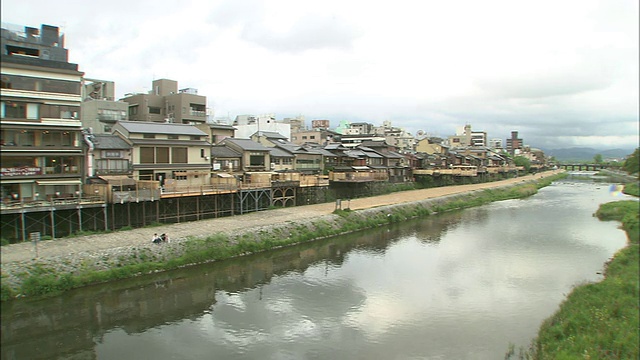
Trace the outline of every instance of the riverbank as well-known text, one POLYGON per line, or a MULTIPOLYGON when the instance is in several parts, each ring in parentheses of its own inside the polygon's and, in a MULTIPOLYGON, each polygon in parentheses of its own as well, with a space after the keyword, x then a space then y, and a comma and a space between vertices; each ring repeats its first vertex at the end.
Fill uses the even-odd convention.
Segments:
POLYGON ((321 204, 272 210, 225 218, 220 218, 193 222, 48 241, 39 242, 37 257, 34 245, 27 243, 14 244, 2 247, 2 301, 17 297, 54 294, 77 287, 233 257, 362 229, 449 209, 473 206, 506 198, 522 197, 533 194, 537 189, 535 182, 548 181, 563 171, 552 171, 496 182, 407 191, 368 198, 354 199, 342 204, 343 211, 334 212, 336 204, 321 204), (155 245, 150 240, 154 233, 168 233, 172 239, 170 243, 155 245))
POLYGON ((595 215, 600 219, 620 221, 629 239, 629 245, 618 252, 607 265, 604 281, 576 287, 561 305, 559 310, 542 324, 538 336, 533 342, 526 356, 521 351, 520 358, 543 359, 638 359, 640 355, 639 347, 640 337, 638 325, 640 321, 639 300, 640 267, 639 250, 639 217, 638 202, 628 200, 602 204, 595 215))

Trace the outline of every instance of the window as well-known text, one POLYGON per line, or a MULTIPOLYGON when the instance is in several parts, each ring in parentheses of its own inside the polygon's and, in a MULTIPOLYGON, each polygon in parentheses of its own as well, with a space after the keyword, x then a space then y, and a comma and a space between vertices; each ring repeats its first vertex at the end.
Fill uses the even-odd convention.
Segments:
POLYGON ((134 106, 129 106, 129 116, 133 116, 138 114, 138 105, 132 105, 134 106))
POLYGON ((157 147, 156 150, 156 163, 159 164, 168 164, 169 162, 169 148, 167 147, 157 147))
POLYGON ((104 109, 98 109, 97 114, 98 120, 116 121, 121 120, 125 120, 126 118, 126 111, 122 110, 104 109))
POLYGON ((9 75, 3 74, 1 84, 2 88, 7 88, 19 90, 34 91, 39 91, 52 93, 56 93, 80 95, 80 82, 63 80, 59 80, 13 75, 9 75))
POLYGON ((186 171, 184 170, 177 170, 172 172, 173 179, 178 180, 187 180, 186 171))
POLYGON ((200 155, 203 159, 205 156, 205 149, 200 149, 200 155))
POLYGON ((55 146, 56 144, 56 140, 54 136, 55 131, 52 133, 50 130, 46 130, 42 132, 42 145, 45 146, 55 146))
POLYGON ((191 141, 192 140, 196 140, 197 141, 201 140, 201 136, 190 136, 191 141))
POLYGON ((67 131, 63 131, 61 134, 61 142, 62 146, 73 146, 74 144, 75 134, 71 132, 67 131))
POLYGON ((124 173, 128 172, 129 164, 128 160, 114 159, 97 159, 95 163, 95 169, 98 174, 113 173, 124 173))
POLYGON ((139 173, 139 180, 153 180, 154 178, 154 174, 153 170, 140 170, 139 173))
POLYGON ((264 166, 265 164, 265 156, 263 155, 252 155, 254 154, 250 155, 250 166, 264 166))
POLYGON ((140 163, 143 164, 151 164, 155 163, 154 158, 154 148, 152 147, 141 147, 140 150, 140 163))
POLYGON ((35 142, 35 132, 30 130, 21 130, 19 134, 18 135, 18 143, 16 143, 20 146, 34 146, 35 142))
POLYGON ((153 107, 149 106, 148 109, 149 113, 152 114, 161 114, 161 110, 160 107, 153 107))
POLYGON ((155 134, 143 134, 143 138, 146 139, 155 139, 155 134))
POLYGON ((292 158, 282 158, 282 164, 285 165, 292 165, 292 158))
POLYGON ((172 148, 172 163, 175 164, 186 164, 188 161, 188 155, 187 157, 188 152, 186 147, 176 147, 172 148))
POLYGON ((1 115, 2 118, 6 118, 27 119, 27 103, 8 101, 2 102, 1 115))
POLYGON ((176 140, 180 138, 179 137, 178 135, 168 135, 168 139, 176 140))
POLYGON ((29 119, 39 119, 39 106, 38 104, 30 103, 28 104, 27 105, 26 118, 29 119))
MULTIPOLYGON (((35 137, 35 133, 36 132, 24 129, 23 130, 17 129, 2 129, 2 145, 11 146, 32 146, 36 144, 35 137)), ((5 160, 3 157, 3 163, 5 160)))
POLYGON ((315 135, 311 135, 310 138, 311 139, 315 139, 315 135))
POLYGON ((42 104, 40 107, 40 116, 43 118, 52 118, 57 119, 61 118, 68 119, 73 119, 77 118, 80 111, 80 107, 75 106, 53 105, 46 104, 42 104))

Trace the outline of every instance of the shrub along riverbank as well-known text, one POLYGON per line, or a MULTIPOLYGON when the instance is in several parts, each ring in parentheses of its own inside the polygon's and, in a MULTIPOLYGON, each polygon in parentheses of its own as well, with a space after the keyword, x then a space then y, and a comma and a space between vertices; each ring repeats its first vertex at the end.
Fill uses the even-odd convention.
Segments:
POLYGON ((242 233, 231 237, 218 233, 205 238, 190 238, 179 243, 163 244, 163 252, 154 252, 148 249, 131 248, 127 253, 108 254, 88 257, 81 262, 72 263, 67 259, 45 262, 39 261, 24 265, 11 279, 3 272, 2 276, 1 297, 3 302, 18 297, 38 297, 55 295, 74 288, 193 265, 220 260, 356 231, 450 210, 466 208, 485 204, 495 201, 525 197, 535 194, 538 189, 565 175, 559 174, 531 182, 500 188, 474 191, 462 194, 356 211, 347 210, 339 210, 330 215, 305 221, 279 226, 266 227, 258 229, 247 229, 242 233))
POLYGON ((628 200, 602 204, 596 214, 599 219, 621 221, 629 239, 629 245, 617 253, 607 265, 605 279, 598 283, 584 285, 575 288, 561 306, 557 313, 543 323, 538 335, 527 354, 521 354, 520 358, 535 359, 639 359, 639 299, 639 213, 637 201, 628 200))

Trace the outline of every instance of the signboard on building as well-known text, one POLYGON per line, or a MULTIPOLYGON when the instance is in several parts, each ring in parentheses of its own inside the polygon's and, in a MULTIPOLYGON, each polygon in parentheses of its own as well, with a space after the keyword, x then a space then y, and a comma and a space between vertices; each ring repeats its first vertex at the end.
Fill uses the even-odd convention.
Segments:
POLYGON ((19 166, 21 167, 2 167, 0 171, 1 176, 4 177, 23 176, 42 175, 42 167, 19 166))
POLYGON ((321 128, 322 129, 328 129, 330 126, 330 121, 328 120, 312 120, 312 128, 315 129, 321 128))

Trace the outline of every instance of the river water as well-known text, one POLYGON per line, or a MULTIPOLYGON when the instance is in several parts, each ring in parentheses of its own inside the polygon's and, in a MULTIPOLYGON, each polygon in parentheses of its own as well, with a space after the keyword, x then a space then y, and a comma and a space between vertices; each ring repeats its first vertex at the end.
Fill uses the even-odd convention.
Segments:
POLYGON ((413 221, 242 258, 76 290, 51 299, 13 302, 2 306, 1 359, 502 359, 510 344, 527 347, 543 320, 553 314, 574 285, 601 279, 605 261, 626 244, 626 236, 617 222, 602 222, 593 216, 600 203, 631 198, 611 190, 608 183, 565 179, 543 189, 528 199, 503 201, 480 207, 432 216, 413 221))

